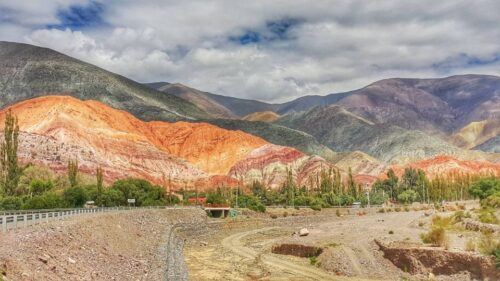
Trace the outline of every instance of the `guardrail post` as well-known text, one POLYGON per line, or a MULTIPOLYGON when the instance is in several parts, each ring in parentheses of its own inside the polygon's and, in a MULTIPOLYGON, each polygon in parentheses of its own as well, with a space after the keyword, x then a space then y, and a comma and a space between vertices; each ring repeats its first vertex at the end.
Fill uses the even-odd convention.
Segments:
POLYGON ((25 214, 24 213, 23 218, 24 227, 27 227, 28 226, 27 221, 27 214, 25 214))
POLYGON ((2 218, 2 229, 4 233, 7 231, 7 218, 8 217, 4 216, 2 218))
POLYGON ((14 221, 13 219, 14 228, 17 228, 17 215, 14 215, 14 221))

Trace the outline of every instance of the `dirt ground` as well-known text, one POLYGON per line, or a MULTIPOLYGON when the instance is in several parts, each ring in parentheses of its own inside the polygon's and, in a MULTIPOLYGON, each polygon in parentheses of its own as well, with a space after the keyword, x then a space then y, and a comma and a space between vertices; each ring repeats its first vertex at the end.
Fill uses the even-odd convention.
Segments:
MULTIPOLYGON (((0 280, 34 280, 165 280, 166 263, 167 255, 164 248, 167 244, 169 231, 174 223, 199 223, 205 214, 200 210, 135 210, 112 213, 105 213, 71 218, 67 220, 55 221, 25 228, 13 230, 5 234, 0 234, 0 280)), ((180 249, 179 254, 180 258, 182 253, 180 249)))
MULTIPOLYGON (((424 211, 410 211, 408 212, 374 213, 362 216, 350 215, 338 217, 332 213, 320 221, 314 222, 296 222, 293 217, 285 224, 273 226, 253 223, 239 227, 227 228, 187 244, 183 250, 189 271, 190 280, 399 280, 404 279, 427 280, 430 276, 412 276, 395 266, 385 258, 373 239, 386 242, 401 241, 407 244, 421 245, 420 234, 428 230, 431 216, 426 215, 424 211), (325 250, 316 260, 270 253, 272 246, 287 243, 319 246, 325 250), (303 227, 307 228, 311 234, 302 237, 293 234, 303 227)), ((448 231, 451 251, 460 251, 464 249, 467 239, 477 234, 468 231, 448 231)), ((437 280, 469 280, 467 275, 437 276, 437 280)), ((440 215, 450 215, 453 213, 443 213, 440 215)))

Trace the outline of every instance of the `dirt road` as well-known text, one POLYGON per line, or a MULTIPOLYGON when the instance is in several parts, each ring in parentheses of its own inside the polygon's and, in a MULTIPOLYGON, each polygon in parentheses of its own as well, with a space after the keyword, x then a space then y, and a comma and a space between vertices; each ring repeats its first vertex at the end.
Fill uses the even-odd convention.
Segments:
POLYGON ((242 241, 246 237, 260 232, 264 232, 277 228, 275 227, 268 227, 270 228, 265 228, 242 232, 229 236, 222 240, 222 244, 225 248, 242 257, 248 259, 260 259, 267 267, 274 268, 278 268, 285 272, 301 278, 301 280, 343 280, 340 278, 334 278, 331 274, 311 266, 304 266, 296 263, 290 262, 286 260, 267 253, 260 253, 248 247, 246 247, 242 241))

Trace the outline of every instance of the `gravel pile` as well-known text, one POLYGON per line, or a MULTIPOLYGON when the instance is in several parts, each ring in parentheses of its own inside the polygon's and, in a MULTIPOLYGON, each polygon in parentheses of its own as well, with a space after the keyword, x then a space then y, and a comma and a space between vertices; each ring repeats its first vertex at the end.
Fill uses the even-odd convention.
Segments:
POLYGON ((174 225, 179 223, 193 225, 203 225, 204 213, 200 210, 142 210, 100 214, 76 218, 65 221, 58 221, 27 228, 15 230, 0 236, 0 271, 4 280, 164 280, 170 274, 179 278, 170 280, 187 280, 187 271, 182 255, 183 239, 177 237, 174 225))

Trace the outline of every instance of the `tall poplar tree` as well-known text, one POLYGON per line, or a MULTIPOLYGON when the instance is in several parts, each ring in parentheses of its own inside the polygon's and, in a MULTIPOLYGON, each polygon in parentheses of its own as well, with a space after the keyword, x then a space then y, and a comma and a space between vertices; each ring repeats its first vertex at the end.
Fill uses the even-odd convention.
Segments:
POLYGON ((14 195, 19 183, 19 180, 26 166, 24 167, 19 166, 18 161, 18 155, 17 155, 19 140, 18 141, 19 131, 18 121, 9 109, 6 116, 4 131, 4 139, 0 146, 1 181, 4 195, 14 195))

